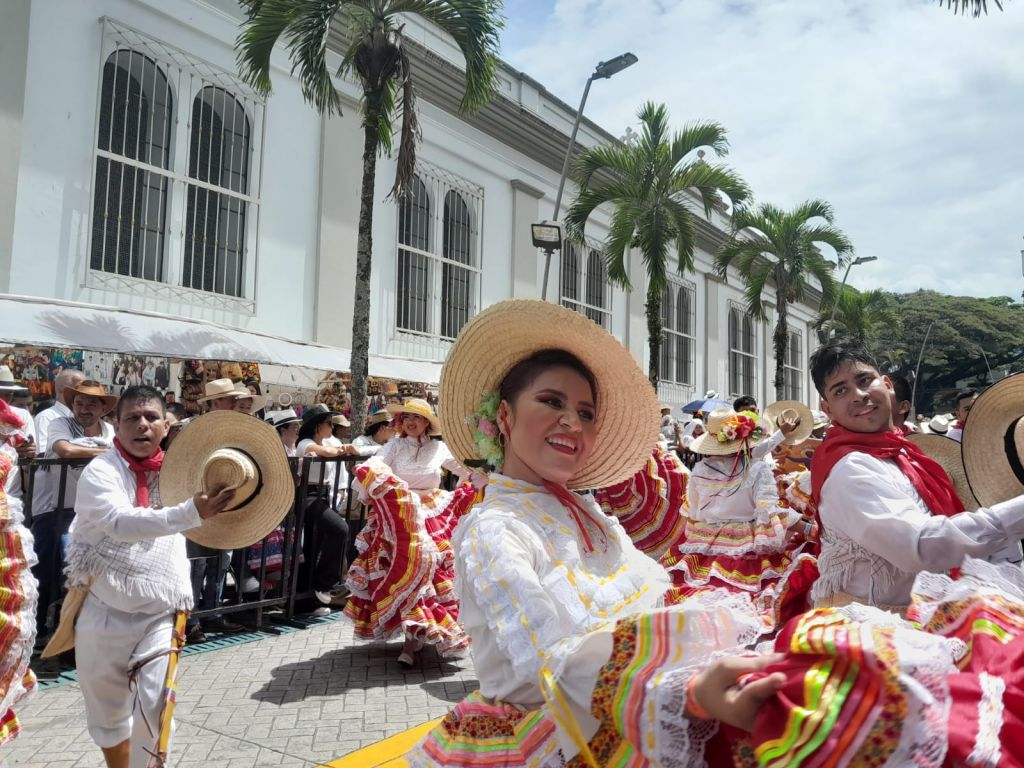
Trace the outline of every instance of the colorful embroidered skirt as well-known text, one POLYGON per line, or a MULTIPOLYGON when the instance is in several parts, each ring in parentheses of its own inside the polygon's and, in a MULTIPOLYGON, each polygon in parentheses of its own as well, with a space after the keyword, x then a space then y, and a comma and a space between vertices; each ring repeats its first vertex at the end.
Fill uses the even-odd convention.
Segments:
POLYGON ((417 495, 400 479, 370 462, 355 469, 355 483, 369 507, 368 523, 357 537, 356 544, 359 555, 349 568, 346 583, 352 593, 344 613, 355 622, 355 635, 363 639, 388 640, 411 637, 436 646, 441 654, 456 653, 466 647, 469 639, 457 622, 458 607, 453 588, 453 558, 449 537, 457 521, 473 503, 474 493, 471 487, 460 488, 456 493, 437 491, 417 495))
POLYGON ((637 548, 655 559, 659 559, 684 536, 686 491, 689 474, 675 453, 657 448, 644 467, 631 478, 617 485, 595 491, 595 498, 606 514, 616 517, 637 548))
MULTIPOLYGON (((24 527, 22 517, 13 504, 9 505, 2 486, 7 471, 0 465, 0 745, 12 740, 21 730, 13 708, 35 690, 36 678, 28 666, 35 641, 36 629, 37 583, 30 570, 36 562, 31 533, 24 527)), ((12 461, 7 455, 2 455, 0 464, 12 461)))

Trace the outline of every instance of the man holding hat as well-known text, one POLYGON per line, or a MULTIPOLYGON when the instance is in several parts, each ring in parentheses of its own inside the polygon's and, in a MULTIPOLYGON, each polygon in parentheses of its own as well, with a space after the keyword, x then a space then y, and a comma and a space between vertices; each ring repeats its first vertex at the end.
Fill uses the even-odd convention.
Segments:
POLYGON ((811 374, 821 397, 821 407, 833 421, 811 464, 812 495, 818 510, 821 533, 820 575, 811 596, 816 608, 860 602, 902 612, 908 605, 915 577, 922 571, 941 573, 960 567, 966 557, 984 558, 1001 551, 1009 541, 1024 537, 1024 496, 1016 496, 968 514, 947 473, 892 422, 893 383, 879 372, 869 354, 863 348, 838 339, 821 346, 811 358, 811 374))
POLYGON ((157 390, 147 386, 128 387, 118 404, 114 448, 96 457, 84 470, 78 484, 68 557, 68 586, 88 590, 74 629, 79 682, 85 699, 88 731, 104 754, 108 768, 145 768, 157 738, 176 613, 190 609, 193 601, 182 531, 194 528, 228 508, 235 494, 224 487, 211 488, 210 494, 200 492, 176 506, 160 507, 159 476, 164 457, 159 445, 167 430, 163 398, 157 390))
MULTIPOLYGON (((35 549, 40 562, 32 570, 39 583, 39 602, 37 612, 38 637, 43 637, 46 629, 48 607, 59 597, 59 577, 63 562, 63 547, 61 543, 71 523, 78 482, 84 467, 67 467, 64 471, 64 494, 59 498, 62 467, 55 465, 38 467, 34 478, 32 530, 35 549), (62 516, 59 510, 66 510, 62 516)), ((102 418, 116 406, 117 396, 107 394, 100 382, 84 379, 79 385, 64 387, 62 394, 73 415, 52 420, 49 426, 48 448, 43 457, 50 459, 91 459, 107 451, 113 446, 114 428, 102 418)))

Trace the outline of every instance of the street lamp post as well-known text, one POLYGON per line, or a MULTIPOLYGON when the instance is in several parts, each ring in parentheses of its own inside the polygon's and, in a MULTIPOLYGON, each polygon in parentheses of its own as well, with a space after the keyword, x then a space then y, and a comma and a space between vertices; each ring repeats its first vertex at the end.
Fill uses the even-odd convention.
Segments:
POLYGON ((838 305, 850 272, 853 266, 868 263, 877 260, 877 256, 868 256, 864 257, 859 257, 848 262, 845 272, 835 299, 833 302, 833 306, 829 322, 829 332, 830 338, 834 333, 834 324, 838 305))
MULTIPOLYGON (((573 150, 581 120, 592 82, 597 79, 607 79, 636 63, 639 59, 633 54, 627 52, 607 61, 600 62, 595 68, 594 73, 588 77, 578 111, 576 115, 564 159, 554 206, 552 220, 558 223, 562 197, 573 150)), ((545 249, 546 256, 542 292, 542 299, 546 300, 550 265, 552 249, 545 249)))

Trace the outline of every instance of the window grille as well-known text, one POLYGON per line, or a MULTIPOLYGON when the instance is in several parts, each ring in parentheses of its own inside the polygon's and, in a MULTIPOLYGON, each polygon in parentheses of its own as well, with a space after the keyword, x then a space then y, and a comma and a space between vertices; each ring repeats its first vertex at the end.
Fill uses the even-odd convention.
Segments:
POLYGON ((729 320, 728 325, 730 344, 729 372, 730 394, 735 397, 754 394, 756 383, 756 328, 753 318, 747 313, 733 306, 729 312, 729 320))
POLYGON ((660 358, 660 379, 669 382, 693 386, 695 376, 695 323, 695 289, 691 286, 668 282, 663 290, 662 299, 662 340, 660 358))
POLYGON ((399 205, 396 320, 396 328, 401 332, 452 340, 478 309, 480 284, 480 225, 483 203, 483 189, 421 161, 409 194, 399 205))
MULTIPOLYGON (((203 294, 252 299, 255 289, 256 226, 258 218, 258 157, 262 139, 263 99, 234 75, 114 21, 105 18, 100 96, 97 126, 89 281, 94 284, 207 303, 203 294)), ((238 306, 253 309, 251 301, 238 306)))
POLYGON ((599 248, 579 245, 568 241, 563 241, 561 253, 560 282, 561 305, 583 314, 606 329, 611 329, 611 292, 607 276, 607 268, 603 254, 599 248))
POLYGON ((803 391, 802 386, 804 379, 803 335, 799 330, 790 330, 788 344, 784 361, 784 399, 803 401, 803 391))

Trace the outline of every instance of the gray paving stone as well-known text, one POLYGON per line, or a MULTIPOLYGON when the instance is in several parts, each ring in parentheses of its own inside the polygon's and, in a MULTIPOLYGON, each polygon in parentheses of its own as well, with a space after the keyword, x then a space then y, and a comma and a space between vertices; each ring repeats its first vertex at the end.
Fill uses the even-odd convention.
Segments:
MULTIPOLYGON (((399 646, 354 644, 350 625, 338 622, 182 659, 171 764, 179 768, 214 765, 229 768, 313 768, 444 713, 477 684, 470 659, 443 662, 429 649, 423 651, 420 668, 404 672, 395 661, 399 646)), ((18 712, 24 726, 21 736, 4 750, 0 765, 24 768, 103 768, 102 755, 87 734, 82 696, 77 684, 67 684, 36 693, 18 712)))

